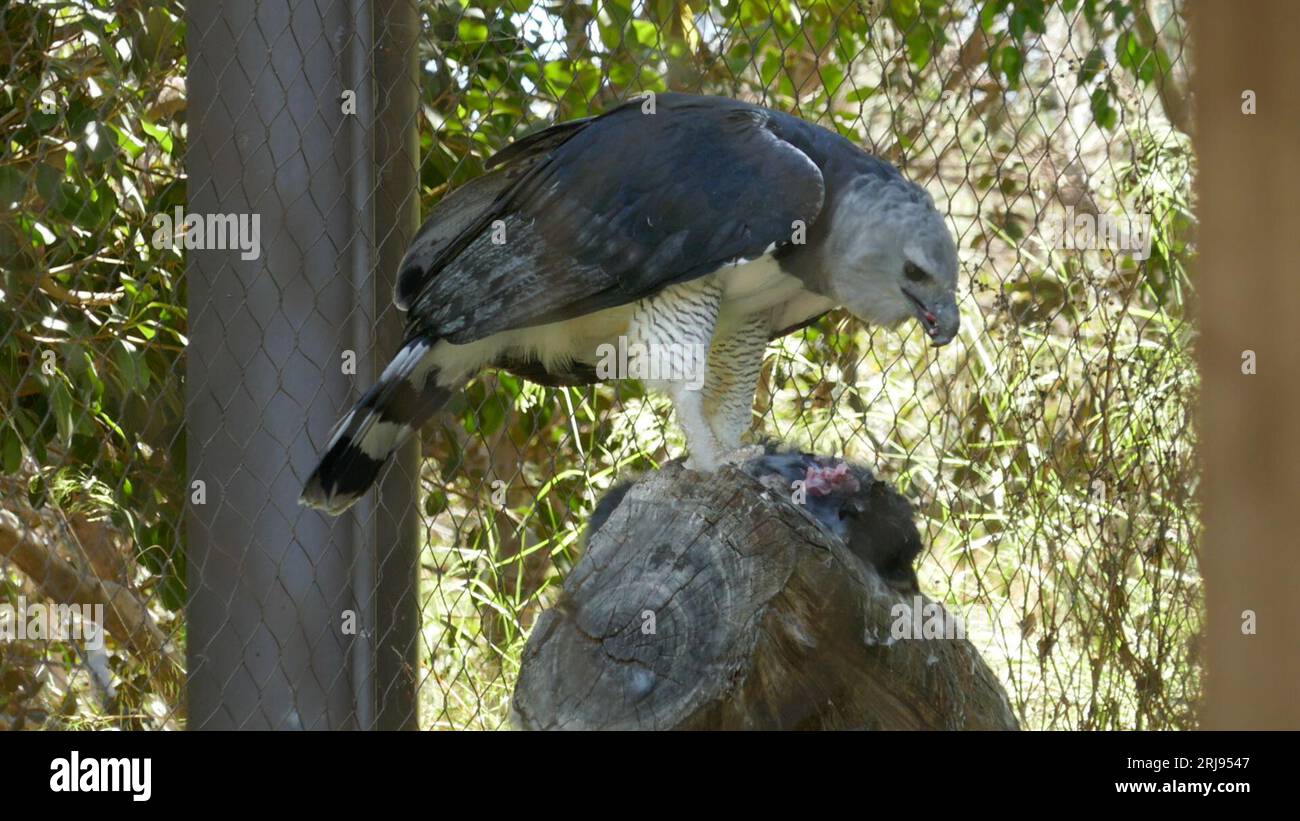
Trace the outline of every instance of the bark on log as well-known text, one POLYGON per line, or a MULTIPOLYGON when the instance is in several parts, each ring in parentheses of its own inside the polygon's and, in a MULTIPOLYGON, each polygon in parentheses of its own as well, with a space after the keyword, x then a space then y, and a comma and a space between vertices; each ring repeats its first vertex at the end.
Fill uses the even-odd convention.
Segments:
POLYGON ((1004 691, 972 646, 964 640, 891 638, 895 604, 914 605, 912 594, 896 590, 800 509, 733 465, 708 476, 671 465, 635 484, 590 539, 556 606, 540 617, 525 649, 513 703, 516 724, 533 729, 1019 729, 1004 691))

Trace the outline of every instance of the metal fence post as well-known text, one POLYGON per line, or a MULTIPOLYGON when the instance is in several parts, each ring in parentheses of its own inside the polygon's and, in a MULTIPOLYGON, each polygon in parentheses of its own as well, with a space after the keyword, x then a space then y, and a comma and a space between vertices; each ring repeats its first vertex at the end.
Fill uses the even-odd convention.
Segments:
MULTIPOLYGON (((377 358, 400 333, 400 315, 376 310, 392 282, 355 268, 370 259, 382 268, 415 227, 415 176, 406 157, 385 167, 373 192, 357 190, 356 162, 373 162, 366 149, 368 137, 376 157, 393 148, 365 121, 360 141, 339 104, 351 71, 345 63, 350 47, 376 51, 355 3, 335 2, 289 6, 235 0, 187 7, 189 64, 189 214, 259 214, 262 253, 245 261, 237 250, 190 250, 187 266, 190 343, 187 370, 188 473, 204 490, 203 502, 191 504, 187 515, 189 718, 191 728, 330 728, 413 725, 415 605, 415 450, 408 449, 369 508, 334 521, 297 505, 298 491, 338 413, 356 399, 377 358), (393 654, 368 648, 367 639, 377 647, 400 642, 403 678, 374 679, 376 666, 393 654), (377 718, 376 692, 386 696, 408 713, 404 723, 377 718), (356 610, 361 644, 341 629, 344 610, 356 610), (357 374, 344 373, 341 355, 349 346, 356 352, 357 374), (372 330, 370 339, 349 338, 348 328, 372 330), (377 237, 374 226, 394 226, 377 237)), ((395 132, 415 129, 413 87, 401 122, 386 112, 384 123, 395 132)), ((356 117, 375 110, 362 89, 356 117)))
MULTIPOLYGON (((373 16, 373 67, 375 79, 374 154, 377 171, 373 196, 376 251, 374 298, 377 330, 372 357, 373 375, 377 377, 404 339, 404 318, 391 302, 400 262, 419 228, 419 145, 417 123, 419 99, 418 48, 420 21, 416 0, 377 3, 373 16)), ((418 441, 410 441, 393 456, 394 463, 378 486, 369 543, 377 548, 374 593, 376 730, 417 729, 418 647, 420 633, 419 576, 420 523, 418 505, 420 459, 418 441)))

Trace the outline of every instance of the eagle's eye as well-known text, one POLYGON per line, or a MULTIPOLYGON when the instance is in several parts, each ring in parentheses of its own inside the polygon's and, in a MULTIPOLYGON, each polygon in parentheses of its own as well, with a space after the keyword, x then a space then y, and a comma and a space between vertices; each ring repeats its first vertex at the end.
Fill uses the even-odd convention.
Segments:
POLYGON ((907 279, 913 282, 918 283, 922 282, 929 278, 928 274, 918 266, 910 261, 906 261, 904 267, 904 272, 907 279))

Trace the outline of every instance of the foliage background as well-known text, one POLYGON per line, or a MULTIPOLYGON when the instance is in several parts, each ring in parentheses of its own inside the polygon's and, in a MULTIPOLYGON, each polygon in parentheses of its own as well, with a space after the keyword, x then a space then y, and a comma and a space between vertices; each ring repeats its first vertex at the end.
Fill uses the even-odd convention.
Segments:
MULTIPOLYGON (((963 334, 936 355, 917 330, 871 332, 839 312, 770 348, 757 408, 763 430, 792 444, 866 460, 915 502, 929 546, 921 570, 923 588, 965 616, 970 637, 1001 678, 1028 728, 1182 728, 1194 725, 1202 599, 1196 560, 1193 301, 1185 270, 1194 240, 1186 39, 1181 2, 1074 0, 803 2, 780 0, 603 0, 556 2, 422 2, 421 189, 426 212, 442 193, 479 173, 492 152, 545 123, 592 114, 643 90, 707 91, 757 101, 832 127, 893 162, 929 189, 957 232, 962 264, 963 334), (1051 225, 1068 209, 1120 219, 1149 214, 1155 230, 1151 257, 1053 248, 1051 225)), ((178 650, 184 643, 184 484, 183 375, 186 324, 183 252, 151 247, 152 217, 185 203, 184 5, 175 1, 37 0, 0 11, 0 382, 0 529, 19 521, 40 538, 37 553, 0 557, 0 601, 56 596, 58 579, 73 578, 125 614, 102 655, 63 643, 0 642, 0 726, 183 726, 178 650)), ((501 726, 523 640, 577 554, 581 527, 600 492, 620 474, 653 468, 682 449, 665 403, 631 384, 580 390, 544 390, 503 374, 485 374, 426 435, 422 723, 433 727, 501 726)))

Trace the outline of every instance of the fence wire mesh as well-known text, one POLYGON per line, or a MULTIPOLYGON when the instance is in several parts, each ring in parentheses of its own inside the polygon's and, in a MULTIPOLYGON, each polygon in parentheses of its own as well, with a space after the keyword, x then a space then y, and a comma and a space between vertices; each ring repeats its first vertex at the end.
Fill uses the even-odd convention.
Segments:
MULTIPOLYGON (((1185 23, 1180 2, 1053 0, 790 2, 783 0, 461 0, 420 4, 418 140, 421 211, 481 172, 491 153, 543 125, 599 112, 643 92, 708 92, 761 103, 833 129, 894 164, 933 195, 958 240, 962 334, 937 354, 918 329, 870 330, 839 310, 768 348, 753 428, 790 445, 865 462, 912 499, 927 548, 920 569, 922 589, 964 617, 968 636, 1004 684, 1026 728, 1183 728, 1194 726, 1203 602, 1198 572, 1192 302, 1186 271, 1193 230, 1185 23)), ((157 242, 159 217, 187 207, 186 5, 177 1, 35 0, 1 9, 0 215, 0 600, 26 629, 33 605, 103 605, 66 623, 103 625, 104 642, 45 636, 0 641, 0 728, 185 726, 187 579, 186 512, 196 493, 186 466, 186 357, 236 356, 287 386, 269 402, 233 400, 255 448, 256 436, 295 442, 314 403, 340 414, 368 385, 355 383, 350 396, 296 392, 304 378, 235 338, 201 352, 189 340, 184 248, 157 242)), ((418 703, 422 728, 502 728, 527 633, 580 553, 580 533, 600 494, 618 478, 654 469, 684 450, 667 401, 631 383, 547 389, 501 371, 477 377, 423 433, 420 504, 418 703)), ((271 324, 312 314, 316 304, 288 304, 267 265, 261 282, 232 277, 230 295, 271 324)), ((221 36, 335 60, 351 34, 301 44, 295 26, 269 31, 254 20, 221 36)), ((279 168, 331 121, 294 112, 278 121, 285 142, 267 147, 279 168)), ((335 641, 338 602, 325 601, 275 646, 335 641)), ((303 481, 310 464, 267 477, 250 470, 243 515, 262 516, 272 484, 303 481)), ((310 549, 272 561, 272 570, 312 584, 310 549)), ((339 105, 332 89, 299 89, 306 111, 339 105)), ((349 255, 322 231, 316 251, 325 261, 349 255)), ((263 247, 301 238, 265 223, 263 247)), ((288 211, 303 192, 271 190, 268 201, 288 211)), ((251 642, 263 612, 237 613, 251 642)), ((252 101, 233 117, 280 117, 252 101)), ((279 511, 291 529, 315 512, 279 511)), ((346 325, 392 308, 328 318, 346 325)), ((323 224, 343 202, 315 202, 323 224)), ((352 687, 323 673, 320 687, 352 687)), ((223 70, 248 73, 235 54, 223 70)))

